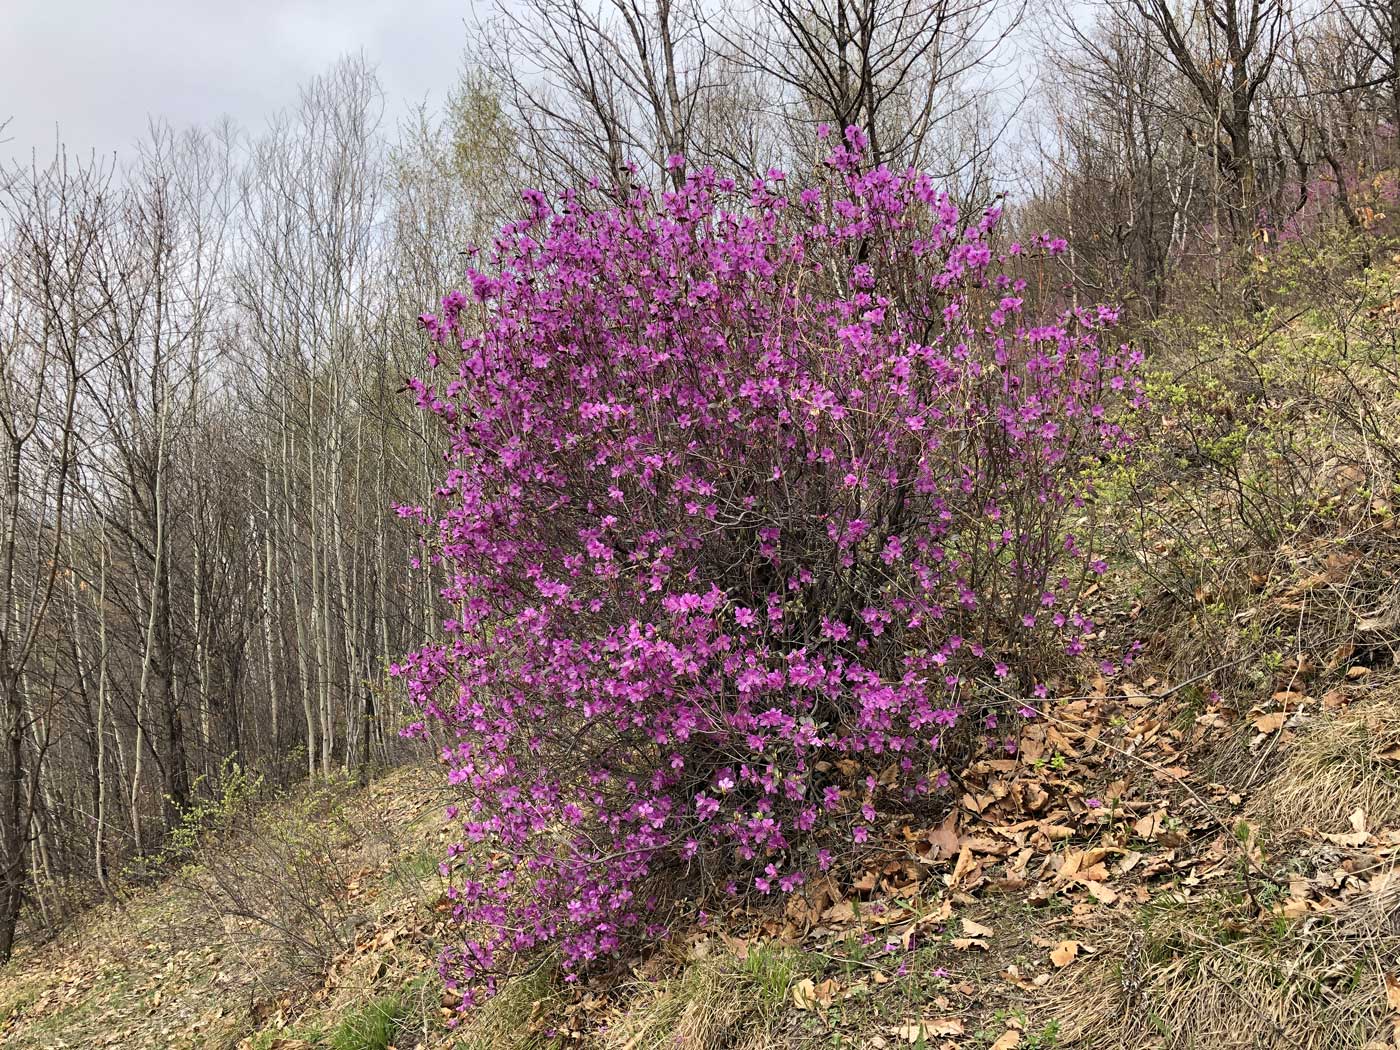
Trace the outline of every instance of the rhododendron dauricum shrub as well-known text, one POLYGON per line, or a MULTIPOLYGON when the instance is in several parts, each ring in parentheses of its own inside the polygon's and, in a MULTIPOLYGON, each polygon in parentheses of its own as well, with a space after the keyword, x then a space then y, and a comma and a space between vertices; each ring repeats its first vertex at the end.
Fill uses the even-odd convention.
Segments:
POLYGON ((706 169, 689 175, 682 189, 603 208, 526 193, 529 216, 502 231, 490 266, 423 321, 436 344, 432 375, 411 385, 450 435, 449 466, 433 506, 399 511, 420 521, 453 609, 443 637, 396 666, 423 718, 409 732, 446 732, 445 761, 461 795, 464 842, 452 849, 453 899, 466 943, 443 963, 470 1005, 535 949, 556 952, 566 973, 664 931, 676 901, 718 893, 789 894, 945 778, 945 738, 960 718, 995 726, 988 698, 1025 696, 1048 653, 1080 650, 1095 628, 1075 608, 1086 575, 1104 571, 1084 533, 1087 467, 1128 443, 1121 412, 1136 399, 1135 356, 1108 338, 1116 314, 1105 308, 1027 317, 1024 280, 1062 241, 992 248, 995 208, 967 223, 926 175, 863 166, 857 131, 833 152, 822 186, 795 187, 778 171, 744 189, 706 169))

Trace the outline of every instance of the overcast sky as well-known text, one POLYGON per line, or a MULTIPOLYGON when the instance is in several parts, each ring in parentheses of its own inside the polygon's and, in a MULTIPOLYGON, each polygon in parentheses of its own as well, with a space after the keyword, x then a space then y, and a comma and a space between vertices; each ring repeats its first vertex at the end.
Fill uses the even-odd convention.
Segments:
POLYGON ((361 50, 377 65, 391 121, 421 100, 439 104, 457 76, 465 43, 465 21, 474 0, 81 0, 0 0, 0 122, 12 118, 0 141, 0 159, 27 159, 33 149, 50 156, 57 131, 71 151, 122 149, 144 133, 149 117, 164 117, 176 125, 209 124, 228 114, 249 129, 258 129, 269 113, 294 103, 298 84, 325 70, 341 54, 361 50))

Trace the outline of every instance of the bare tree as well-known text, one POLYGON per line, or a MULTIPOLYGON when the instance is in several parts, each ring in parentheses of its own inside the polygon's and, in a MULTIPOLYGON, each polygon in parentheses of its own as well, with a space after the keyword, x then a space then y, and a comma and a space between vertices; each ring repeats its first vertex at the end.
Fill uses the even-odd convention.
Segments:
POLYGON ((995 87, 1000 49, 1022 18, 1023 5, 982 0, 757 0, 747 32, 737 40, 739 61, 776 81, 785 119, 802 141, 811 141, 817 123, 863 128, 873 161, 932 168, 949 178, 984 164, 1006 114, 993 112, 987 103, 995 87))
POLYGON ((1201 160, 1211 161, 1197 146, 1182 113, 1189 110, 1190 86, 1152 44, 1150 25, 1132 9, 1086 21, 1082 10, 1065 6, 1048 25, 1042 52, 1043 103, 1049 131, 1038 152, 1046 167, 1034 212, 1049 208, 1043 223, 1071 235, 1071 262, 1077 287, 1087 295, 1141 304, 1153 316, 1165 305, 1171 273, 1187 248, 1187 233, 1199 215, 1202 196, 1201 160))
POLYGON ((77 445, 77 406, 80 384, 92 366, 87 340, 101 305, 91 294, 96 248, 109 227, 110 170, 96 164, 81 165, 60 154, 49 166, 15 174, 4 200, 5 238, 0 259, 0 425, 4 437, 5 471, 0 497, 0 777, 0 962, 11 955, 27 882, 35 812, 40 804, 45 749, 43 718, 57 697, 51 662, 41 657, 56 644, 52 609, 64 565, 63 548, 77 445))
POLYGON ((360 346, 373 324, 385 178, 379 128, 383 101, 371 67, 351 58, 306 89, 296 113, 275 123, 257 144, 242 189, 245 242, 234 291, 252 350, 243 359, 257 411, 267 422, 263 528, 270 544, 265 585, 278 591, 262 597, 266 608, 290 604, 293 636, 266 644, 268 654, 294 654, 296 684, 302 702, 308 770, 330 771, 336 753, 349 754, 340 734, 359 730, 363 720, 349 715, 372 702, 366 684, 372 673, 364 590, 354 584, 367 571, 361 530, 366 513, 377 521, 386 509, 361 506, 364 429, 357 401, 365 363, 360 346))
POLYGON ((1258 228, 1261 198, 1256 166, 1256 139, 1260 101, 1288 33, 1288 0, 1193 0, 1182 8, 1170 0, 1129 0, 1115 10, 1135 12, 1151 30, 1151 46, 1177 69, 1193 90, 1199 140, 1210 150, 1230 189, 1230 208, 1227 214, 1238 236, 1245 237, 1258 228))
POLYGON ((510 107, 524 151, 537 177, 551 184, 568 183, 580 186, 599 175, 610 179, 612 190, 649 177, 682 179, 682 172, 667 165, 668 157, 687 154, 706 94, 713 86, 714 47, 697 0, 527 0, 523 5, 500 4, 482 26, 483 59, 495 86, 510 107))
POLYGON ((1351 16, 1345 9, 1333 7, 1290 27, 1289 45, 1278 67, 1277 82, 1265 101, 1266 115, 1287 194, 1280 194, 1277 206, 1281 220, 1334 205, 1354 232, 1364 231, 1369 225, 1368 205, 1356 195, 1367 174, 1386 167, 1394 155, 1386 148, 1384 127, 1390 115, 1387 97, 1375 93, 1377 64, 1374 41, 1356 35, 1351 16))
POLYGON ((462 239, 485 237, 507 212, 508 195, 479 151, 512 132, 488 96, 461 96, 438 141, 435 169, 409 139, 393 156, 381 130, 382 99, 371 67, 351 57, 308 86, 298 106, 251 142, 229 126, 184 134, 156 124, 125 167, 58 159, 51 166, 5 169, 0 181, 0 428, 5 469, 0 499, 0 943, 8 953, 21 920, 52 924, 66 911, 65 885, 106 882, 115 864, 159 859, 170 834, 222 780, 231 762, 256 764, 277 779, 381 762, 393 755, 399 707, 385 701, 388 657, 409 647, 437 616, 432 575, 407 572, 413 542, 392 508, 431 499, 437 468, 420 416, 401 395, 404 373, 420 366, 416 316, 460 276, 462 239), (301 740, 300 770, 290 754, 301 740))
POLYGON ((1344 67, 1351 75, 1350 88, 1363 91, 1379 88, 1384 101, 1383 106, 1389 126, 1393 150, 1400 153, 1400 0, 1338 0, 1334 8, 1347 33, 1347 44, 1365 53, 1367 61, 1359 67, 1353 64, 1344 67))

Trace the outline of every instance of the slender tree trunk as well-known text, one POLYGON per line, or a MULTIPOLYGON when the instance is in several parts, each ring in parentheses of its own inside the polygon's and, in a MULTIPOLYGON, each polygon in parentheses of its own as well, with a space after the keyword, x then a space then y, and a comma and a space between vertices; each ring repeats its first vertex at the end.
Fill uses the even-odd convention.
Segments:
POLYGON ((105 892, 109 891, 104 852, 104 838, 107 800, 105 758, 108 658, 106 601, 107 573, 106 542, 99 536, 99 582, 97 600, 99 618, 98 653, 97 758, 97 793, 94 838, 94 862, 99 882, 105 892))

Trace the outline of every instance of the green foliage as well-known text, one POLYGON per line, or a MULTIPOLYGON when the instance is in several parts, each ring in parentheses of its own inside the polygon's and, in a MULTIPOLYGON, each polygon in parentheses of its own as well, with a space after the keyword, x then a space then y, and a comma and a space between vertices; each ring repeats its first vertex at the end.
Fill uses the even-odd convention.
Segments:
POLYGON ((1056 1021, 1051 1021, 1043 1027, 1037 1030, 1028 1032, 1022 1043, 1023 1050, 1053 1050, 1061 1045, 1059 1037, 1062 1026, 1056 1021))
POLYGON ((537 1030, 533 1023, 539 1016, 548 1014, 548 1003, 557 991, 557 969, 552 965, 543 965, 526 974, 507 981, 500 992, 474 1011, 460 1033, 462 1050, 537 1050, 552 1045, 552 1041, 537 1030))
POLYGON ((315 1050, 389 1050, 410 1015, 410 1000, 407 994, 393 993, 377 997, 347 1012, 329 1029, 316 1025, 297 1026, 286 1030, 261 1032, 250 1042, 250 1050, 271 1050, 291 1040, 310 1045, 315 1050))
POLYGON ((1149 413, 1133 456, 1106 465, 1099 485, 1118 537, 1118 559, 1138 562, 1139 595, 1161 620, 1152 625, 1166 666, 1190 677, 1213 665, 1222 672, 1201 683, 1208 697, 1245 697, 1285 686, 1288 660, 1306 651, 1322 662, 1351 623, 1340 594, 1331 613, 1310 592, 1306 621, 1295 605, 1267 600, 1306 579, 1325 576, 1327 558, 1357 535, 1375 538, 1390 527, 1400 470, 1400 256, 1392 257, 1377 244, 1334 230, 1306 245, 1288 245, 1256 260, 1253 280, 1260 299, 1257 310, 1182 309, 1143 326, 1136 336, 1147 352, 1149 413), (1152 601, 1164 591, 1175 603, 1152 601))
POLYGON ((449 96, 440 120, 421 112, 402 143, 391 152, 391 174, 399 193, 412 210, 402 218, 418 236, 424 233, 449 239, 455 248, 487 243, 500 224, 513 216, 519 202, 518 189, 526 180, 520 167, 518 138, 497 90, 486 78, 469 71, 449 96))
POLYGON ((123 880, 136 881, 149 873, 176 869, 191 862, 205 843, 222 838, 248 819, 254 802, 264 794, 264 777, 246 769, 232 756, 226 756, 221 764, 218 774, 212 777, 202 774, 191 785, 191 801, 171 828, 160 850, 152 856, 135 859, 120 872, 123 880))
POLYGON ((248 807, 247 820, 224 828, 222 836, 201 844, 196 863, 185 866, 179 888, 201 909, 225 919, 228 938, 247 949, 267 952, 280 967, 307 978, 324 971, 330 960, 354 944, 357 930, 369 919, 360 900, 345 892, 357 872, 355 851, 374 831, 371 817, 346 805, 354 793, 354 780, 345 773, 313 778, 298 788, 248 807))
POLYGON ((802 958, 794 951, 777 947, 770 944, 763 944, 752 947, 740 965, 740 972, 750 985, 764 1012, 771 1013, 785 1005, 793 982, 805 972, 802 958))
POLYGON ((407 1002, 401 995, 391 994, 375 999, 348 1013, 326 1037, 325 1044, 328 1050, 388 1050, 401 1023, 408 1014, 407 1002))

